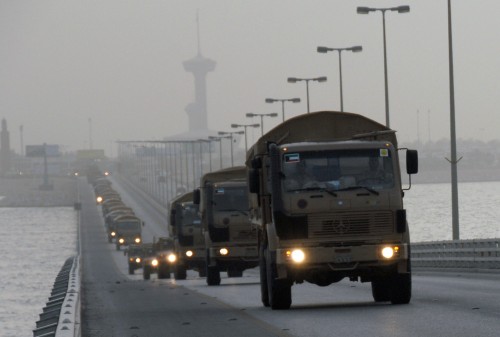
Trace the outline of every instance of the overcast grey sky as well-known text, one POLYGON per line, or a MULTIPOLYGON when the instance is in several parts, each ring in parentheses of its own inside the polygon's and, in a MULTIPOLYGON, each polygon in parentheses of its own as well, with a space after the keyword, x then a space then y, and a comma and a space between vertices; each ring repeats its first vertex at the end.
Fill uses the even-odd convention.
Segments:
MULTIPOLYGON (((0 118, 7 118, 13 149, 19 153, 19 126, 24 125, 24 144, 62 144, 67 151, 89 147, 89 118, 91 122, 93 148, 103 148, 108 152, 115 140, 160 139, 188 130, 188 121, 185 106, 194 100, 194 76, 184 71, 182 62, 196 56, 196 13, 199 9, 202 55, 217 62, 216 70, 208 75, 208 123, 211 130, 230 130, 230 123, 248 123, 247 112, 262 113, 281 112, 281 104, 265 104, 265 97, 284 98, 300 96, 303 103, 286 105, 287 118, 306 112, 305 83, 287 84, 287 77, 329 77, 326 83, 310 83, 311 110, 340 110, 337 53, 318 54, 316 46, 341 47, 362 45, 363 53, 342 53, 344 89, 344 110, 363 114, 385 124, 383 64, 382 19, 380 12, 363 15, 356 14, 356 6, 387 7, 409 4, 411 12, 406 14, 386 13, 391 124, 402 141, 417 140, 417 121, 421 141, 449 138, 449 106, 447 12, 447 0, 390 1, 300 0, 94 0, 78 1, 56 0, 12 1, 0 0, 0 118)), ((500 2, 495 0, 458 1, 452 0, 453 18, 457 138, 486 140, 498 139, 500 126, 498 80, 500 76, 499 12, 500 2)), ((265 130, 275 126, 282 118, 265 119, 265 130)), ((258 129, 250 138, 259 136, 258 129)))

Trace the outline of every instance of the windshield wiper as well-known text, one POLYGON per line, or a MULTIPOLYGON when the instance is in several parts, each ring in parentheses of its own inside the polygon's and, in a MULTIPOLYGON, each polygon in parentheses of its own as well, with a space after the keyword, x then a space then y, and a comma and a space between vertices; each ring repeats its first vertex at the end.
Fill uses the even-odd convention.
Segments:
POLYGON ((312 191, 326 192, 329 193, 331 195, 336 197, 337 195, 335 192, 329 189, 323 187, 319 187, 318 186, 314 187, 311 187, 296 189, 286 191, 289 192, 300 192, 307 191, 305 192, 312 191))
POLYGON ((248 215, 248 211, 241 210, 235 209, 219 209, 215 211, 222 212, 237 212, 241 213, 245 215, 248 215))
POLYGON ((352 186, 344 188, 337 190, 338 191, 345 191, 359 189, 364 189, 368 191, 373 194, 378 195, 379 195, 379 192, 371 188, 364 186, 358 185, 354 185, 356 186, 352 186))

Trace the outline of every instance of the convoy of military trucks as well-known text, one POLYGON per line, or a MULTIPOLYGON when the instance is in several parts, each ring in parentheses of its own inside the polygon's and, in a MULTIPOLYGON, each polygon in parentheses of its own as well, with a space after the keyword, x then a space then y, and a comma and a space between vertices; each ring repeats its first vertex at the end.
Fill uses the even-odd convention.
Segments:
POLYGON ((410 189, 401 183, 400 157, 404 152, 406 175, 418 173, 417 151, 398 147, 395 131, 359 114, 330 111, 323 111, 300 115, 285 121, 260 137, 247 152, 245 166, 237 166, 203 174, 197 189, 179 195, 168 203, 168 237, 157 238, 151 243, 142 243, 141 228, 145 225, 122 201, 107 178, 93 179, 96 201, 103 211, 108 241, 115 242, 116 249, 126 245, 130 274, 142 267, 145 281, 155 272, 160 280, 171 276, 178 280, 186 279, 188 270, 196 271, 210 287, 220 285, 222 271, 229 277, 241 277, 246 269, 259 267, 261 299, 264 306, 274 309, 289 309, 292 303, 292 285, 307 282, 324 287, 346 278, 352 281, 371 283, 373 299, 377 302, 410 303, 412 293, 409 228, 403 203, 404 191, 410 189))

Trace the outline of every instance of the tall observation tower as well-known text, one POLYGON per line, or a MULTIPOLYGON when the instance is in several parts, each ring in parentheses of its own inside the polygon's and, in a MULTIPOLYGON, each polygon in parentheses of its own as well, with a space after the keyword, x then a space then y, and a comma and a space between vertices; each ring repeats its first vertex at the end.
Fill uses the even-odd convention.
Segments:
POLYGON ((186 110, 189 120, 189 132, 204 131, 205 134, 208 130, 207 115, 207 99, 206 76, 207 73, 215 69, 216 62, 212 60, 205 58, 201 55, 200 38, 199 21, 197 15, 197 30, 198 48, 197 55, 191 59, 183 62, 184 69, 189 72, 193 73, 195 81, 195 101, 187 105, 186 110))

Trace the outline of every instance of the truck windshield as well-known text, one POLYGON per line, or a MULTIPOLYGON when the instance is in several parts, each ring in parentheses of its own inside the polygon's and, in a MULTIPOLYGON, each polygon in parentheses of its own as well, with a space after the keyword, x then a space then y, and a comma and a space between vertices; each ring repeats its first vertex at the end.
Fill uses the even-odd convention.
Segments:
POLYGON ((120 222, 117 224, 117 228, 121 230, 140 230, 140 225, 138 222, 134 221, 132 222, 120 222))
POLYGON ((200 219, 198 215, 198 206, 196 205, 188 205, 183 208, 182 213, 182 223, 186 225, 193 225, 196 227, 200 227, 201 223, 200 219))
POLYGON ((233 187, 215 188, 213 195, 213 203, 215 211, 241 211, 248 212, 249 206, 246 186, 241 187, 233 187))
POLYGON ((377 190, 389 189, 394 187, 394 172, 392 155, 389 149, 384 148, 376 149, 359 149, 286 153, 283 156, 282 172, 284 176, 283 183, 285 192, 294 192, 318 189, 325 189, 333 191, 351 190, 356 187, 377 190))

